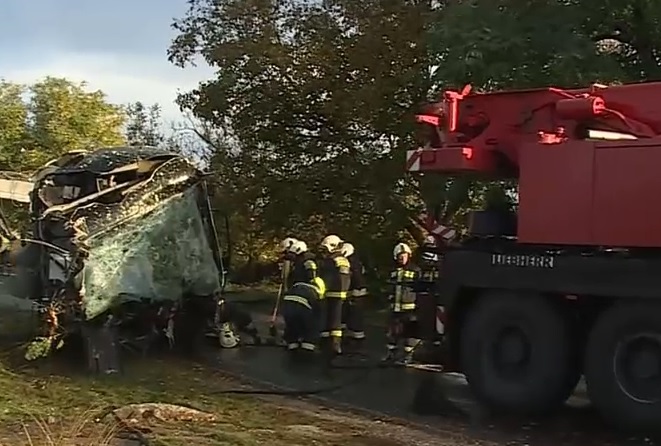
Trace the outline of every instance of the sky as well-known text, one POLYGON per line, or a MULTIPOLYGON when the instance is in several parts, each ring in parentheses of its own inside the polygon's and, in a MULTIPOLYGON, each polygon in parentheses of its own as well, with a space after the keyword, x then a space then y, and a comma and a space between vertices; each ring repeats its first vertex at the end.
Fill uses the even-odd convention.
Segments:
POLYGON ((201 81, 212 76, 210 67, 180 69, 168 62, 166 52, 175 32, 170 26, 175 17, 183 17, 187 9, 187 0, 0 0, 0 78, 19 83, 31 83, 46 76, 64 77, 76 81, 86 81, 92 90, 100 89, 106 93, 110 102, 122 104, 138 101, 148 104, 160 103, 165 121, 177 120, 182 116, 174 102, 178 92, 192 89, 201 81))

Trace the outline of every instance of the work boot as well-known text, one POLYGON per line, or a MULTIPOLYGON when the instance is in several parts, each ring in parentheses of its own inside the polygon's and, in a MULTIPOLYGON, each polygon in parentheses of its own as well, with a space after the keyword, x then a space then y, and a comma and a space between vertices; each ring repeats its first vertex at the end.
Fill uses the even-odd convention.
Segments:
POLYGON ((397 353, 395 349, 388 349, 386 355, 382 358, 382 362, 391 363, 395 362, 397 356, 396 353, 397 353))
POLYGON ((410 352, 406 352, 400 362, 402 365, 409 365, 413 363, 413 353, 412 351, 410 352))
POLYGON ((333 337, 332 340, 331 345, 331 349, 334 356, 338 356, 342 354, 342 338, 338 337, 333 337))

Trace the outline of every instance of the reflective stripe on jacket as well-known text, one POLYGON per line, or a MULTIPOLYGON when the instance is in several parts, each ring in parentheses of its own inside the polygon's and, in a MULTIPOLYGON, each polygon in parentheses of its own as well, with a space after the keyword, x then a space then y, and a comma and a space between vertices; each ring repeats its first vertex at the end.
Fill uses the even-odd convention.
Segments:
POLYGON ((324 298, 323 291, 316 286, 312 284, 301 282, 294 284, 291 289, 290 288, 283 297, 283 301, 293 302, 301 305, 311 310, 316 311, 320 300, 324 298))
POLYGON ((326 286, 326 292, 325 296, 329 298, 347 299, 348 293, 350 286, 351 273, 349 261, 339 253, 333 253, 330 257, 324 260, 322 269, 320 275, 326 286))
POLYGON ((399 267, 395 270, 391 272, 390 278, 390 282, 393 287, 391 295, 391 308, 393 312, 399 312, 415 310, 416 306, 416 295, 419 277, 419 269, 412 265, 407 265, 403 267, 399 267))

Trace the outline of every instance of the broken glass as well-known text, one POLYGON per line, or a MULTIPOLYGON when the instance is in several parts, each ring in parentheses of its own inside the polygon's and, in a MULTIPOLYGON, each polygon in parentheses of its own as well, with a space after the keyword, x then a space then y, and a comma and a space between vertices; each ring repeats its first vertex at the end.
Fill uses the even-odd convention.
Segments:
POLYGON ((74 243, 88 253, 84 264, 81 294, 86 319, 91 319, 118 305, 131 300, 178 301, 185 294, 203 296, 212 294, 220 289, 220 273, 208 240, 206 228, 199 207, 201 189, 199 175, 193 166, 182 158, 173 158, 155 169, 151 177, 125 191, 125 198, 118 203, 106 204, 96 202, 76 209, 72 216, 72 224, 77 233, 74 243))

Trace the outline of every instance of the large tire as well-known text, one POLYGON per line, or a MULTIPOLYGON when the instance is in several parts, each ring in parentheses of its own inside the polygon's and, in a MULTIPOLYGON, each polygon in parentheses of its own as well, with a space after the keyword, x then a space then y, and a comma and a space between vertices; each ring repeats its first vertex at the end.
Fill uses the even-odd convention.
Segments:
POLYGON ((531 414, 548 412, 557 409, 569 396, 576 380, 575 351, 572 341, 571 325, 560 309, 556 308, 551 302, 538 295, 522 295, 500 292, 490 292, 482 297, 474 307, 470 309, 461 336, 461 350, 462 368, 474 394, 479 400, 495 409, 531 414), (509 336, 525 342, 523 356, 519 348, 519 360, 522 356, 526 359, 513 366, 514 353, 510 353, 510 364, 504 365, 507 357, 505 346, 509 336))
POLYGON ((585 361, 585 375, 589 398, 603 416, 622 428, 638 430, 659 430, 661 423, 661 337, 661 304, 622 304, 616 305, 605 311, 596 322, 589 336, 585 361), (634 378, 636 364, 640 365, 638 372, 650 372, 656 375, 646 379, 634 378), (642 359, 641 353, 648 356, 642 359))

